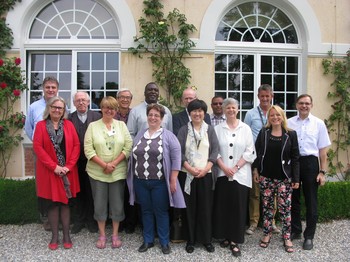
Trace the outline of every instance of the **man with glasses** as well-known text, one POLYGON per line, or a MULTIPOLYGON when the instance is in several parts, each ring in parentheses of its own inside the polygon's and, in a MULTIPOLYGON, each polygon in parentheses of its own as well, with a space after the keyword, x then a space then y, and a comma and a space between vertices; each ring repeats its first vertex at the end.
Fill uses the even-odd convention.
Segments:
POLYGON ((68 119, 72 122, 76 129, 80 143, 80 156, 77 163, 79 176, 80 187, 80 191, 77 195, 75 209, 75 217, 74 224, 71 230, 72 235, 80 232, 85 226, 91 233, 95 233, 98 231, 97 222, 93 219, 94 211, 94 206, 89 177, 86 171, 85 172, 87 161, 84 151, 84 139, 85 133, 89 124, 101 118, 101 114, 95 111, 89 110, 90 100, 88 93, 84 92, 77 92, 73 97, 73 103, 76 108, 76 111, 68 115, 68 119))
POLYGON ((226 121, 225 115, 224 115, 222 107, 223 102, 223 98, 220 96, 214 96, 212 99, 211 103, 211 107, 213 112, 210 116, 211 124, 213 126, 215 126, 225 121, 226 121))
MULTIPOLYGON (((192 101, 198 98, 197 97, 197 96, 195 87, 187 87, 183 92, 181 100, 183 105, 184 105, 185 109, 182 111, 173 115, 173 133, 177 136, 179 130, 182 126, 187 124, 190 120, 190 118, 187 109, 188 104, 192 101)), ((210 116, 206 112, 204 120, 209 126, 210 124, 210 116)))
POLYGON ((130 106, 133 96, 130 90, 126 89, 122 89, 118 91, 116 96, 118 103, 118 109, 114 118, 117 120, 125 122, 126 125, 127 123, 129 115, 129 114, 131 110, 130 106))
MULTIPOLYGON (((46 103, 49 99, 58 95, 59 84, 57 79, 52 76, 47 76, 43 81, 42 88, 43 86, 43 96, 38 100, 32 103, 27 110, 27 114, 25 124, 25 133, 32 142, 36 125, 39 121, 43 120, 43 113, 46 107, 46 103)), ((48 221, 47 214, 41 214, 41 221, 43 222, 43 226, 46 231, 51 231, 50 225, 48 221)), ((34 154, 34 173, 36 173, 35 164, 36 166, 36 157, 34 154)))
POLYGON ((313 106, 313 101, 311 96, 307 94, 302 94, 297 98, 296 107, 298 111, 298 115, 288 119, 288 127, 294 129, 297 133, 299 146, 300 156, 299 160, 300 164, 300 187, 292 192, 292 229, 291 239, 300 239, 302 231, 300 200, 300 189, 302 186, 306 208, 306 227, 303 234, 304 236, 303 250, 311 250, 313 247, 313 241, 318 217, 317 204, 317 199, 318 185, 323 186, 326 180, 325 178, 327 163, 327 149, 331 144, 327 129, 324 121, 312 115, 310 112, 313 106))

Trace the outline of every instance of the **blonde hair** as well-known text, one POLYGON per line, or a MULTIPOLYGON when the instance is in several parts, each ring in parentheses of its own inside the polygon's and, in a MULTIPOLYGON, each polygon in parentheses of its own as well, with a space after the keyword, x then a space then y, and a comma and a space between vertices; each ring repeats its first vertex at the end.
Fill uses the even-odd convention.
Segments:
POLYGON ((286 130, 286 131, 290 130, 287 125, 287 120, 286 115, 284 111, 280 106, 276 105, 272 105, 269 109, 267 113, 267 123, 265 127, 267 128, 271 128, 271 123, 269 122, 269 118, 271 110, 273 109, 275 110, 281 115, 282 119, 282 128, 286 130))
POLYGON ((104 108, 102 107, 107 107, 112 108, 116 110, 118 109, 118 103, 116 99, 114 97, 110 96, 107 96, 103 98, 100 103, 100 109, 104 108))

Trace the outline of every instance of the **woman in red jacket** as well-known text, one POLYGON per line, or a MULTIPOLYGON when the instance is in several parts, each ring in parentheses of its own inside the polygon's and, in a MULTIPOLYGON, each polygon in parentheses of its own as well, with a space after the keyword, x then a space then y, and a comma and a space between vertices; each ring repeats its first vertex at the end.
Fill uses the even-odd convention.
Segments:
POLYGON ((37 156, 36 169, 36 185, 39 207, 42 211, 47 210, 49 223, 50 223, 52 234, 52 239, 48 246, 52 250, 58 249, 58 230, 59 220, 61 220, 63 229, 63 246, 67 249, 71 248, 72 244, 69 233, 70 217, 70 211, 68 203, 70 199, 76 197, 76 194, 80 191, 77 166, 76 164, 80 154, 80 143, 74 125, 69 121, 65 119, 67 115, 66 110, 66 104, 63 98, 56 96, 47 101, 46 107, 43 116, 44 120, 37 123, 34 134, 33 143, 33 148, 37 156))

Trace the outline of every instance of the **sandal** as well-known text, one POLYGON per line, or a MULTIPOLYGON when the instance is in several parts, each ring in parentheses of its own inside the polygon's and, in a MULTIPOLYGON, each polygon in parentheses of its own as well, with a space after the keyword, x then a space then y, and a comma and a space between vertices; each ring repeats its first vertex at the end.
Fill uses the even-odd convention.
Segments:
POLYGON ((236 243, 231 242, 230 245, 230 249, 232 253, 233 256, 237 257, 241 256, 241 251, 239 247, 236 243))
POLYGON ((118 236, 112 236, 112 248, 117 248, 121 247, 122 243, 122 242, 118 236))
POLYGON ((285 239, 283 244, 284 248, 287 253, 293 253, 294 252, 294 248, 293 245, 287 245, 286 242, 287 239, 285 239))
POLYGON ((104 236, 99 236, 97 243, 96 242, 96 247, 100 249, 102 249, 106 248, 106 237, 104 236))
POLYGON ((269 246, 271 238, 271 234, 266 235, 263 237, 267 237, 268 235, 268 238, 269 236, 268 241, 263 241, 261 238, 260 243, 260 247, 265 248, 267 248, 269 246))
POLYGON ((225 239, 220 242, 220 246, 221 248, 225 248, 229 246, 230 244, 230 243, 228 239, 225 239))

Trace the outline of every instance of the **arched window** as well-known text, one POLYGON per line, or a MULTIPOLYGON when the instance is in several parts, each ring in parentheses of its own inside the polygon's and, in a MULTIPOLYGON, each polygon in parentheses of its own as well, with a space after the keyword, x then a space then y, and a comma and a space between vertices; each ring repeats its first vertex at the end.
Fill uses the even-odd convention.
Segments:
POLYGON ((227 11, 221 20, 216 32, 215 77, 215 94, 225 97, 233 97, 239 100, 241 105, 240 116, 242 120, 247 111, 258 104, 257 98, 257 88, 262 84, 270 84, 274 90, 274 99, 273 103, 281 106, 286 111, 288 116, 295 114, 294 104, 298 93, 298 87, 300 83, 300 77, 301 50, 298 38, 298 34, 292 21, 281 9, 267 3, 254 1, 241 4, 234 7, 227 11))
POLYGON ((115 96, 119 88, 119 81, 120 44, 118 27, 115 19, 102 4, 96 1, 84 0, 56 0, 44 6, 34 19, 29 32, 29 42, 33 42, 34 48, 27 48, 28 66, 29 93, 27 101, 28 105, 41 97, 42 93, 42 81, 47 76, 55 76, 60 84, 59 93, 67 102, 70 109, 71 105, 71 95, 77 91, 85 91, 89 93, 91 98, 90 108, 98 110, 99 103, 103 97, 108 95, 115 96))

